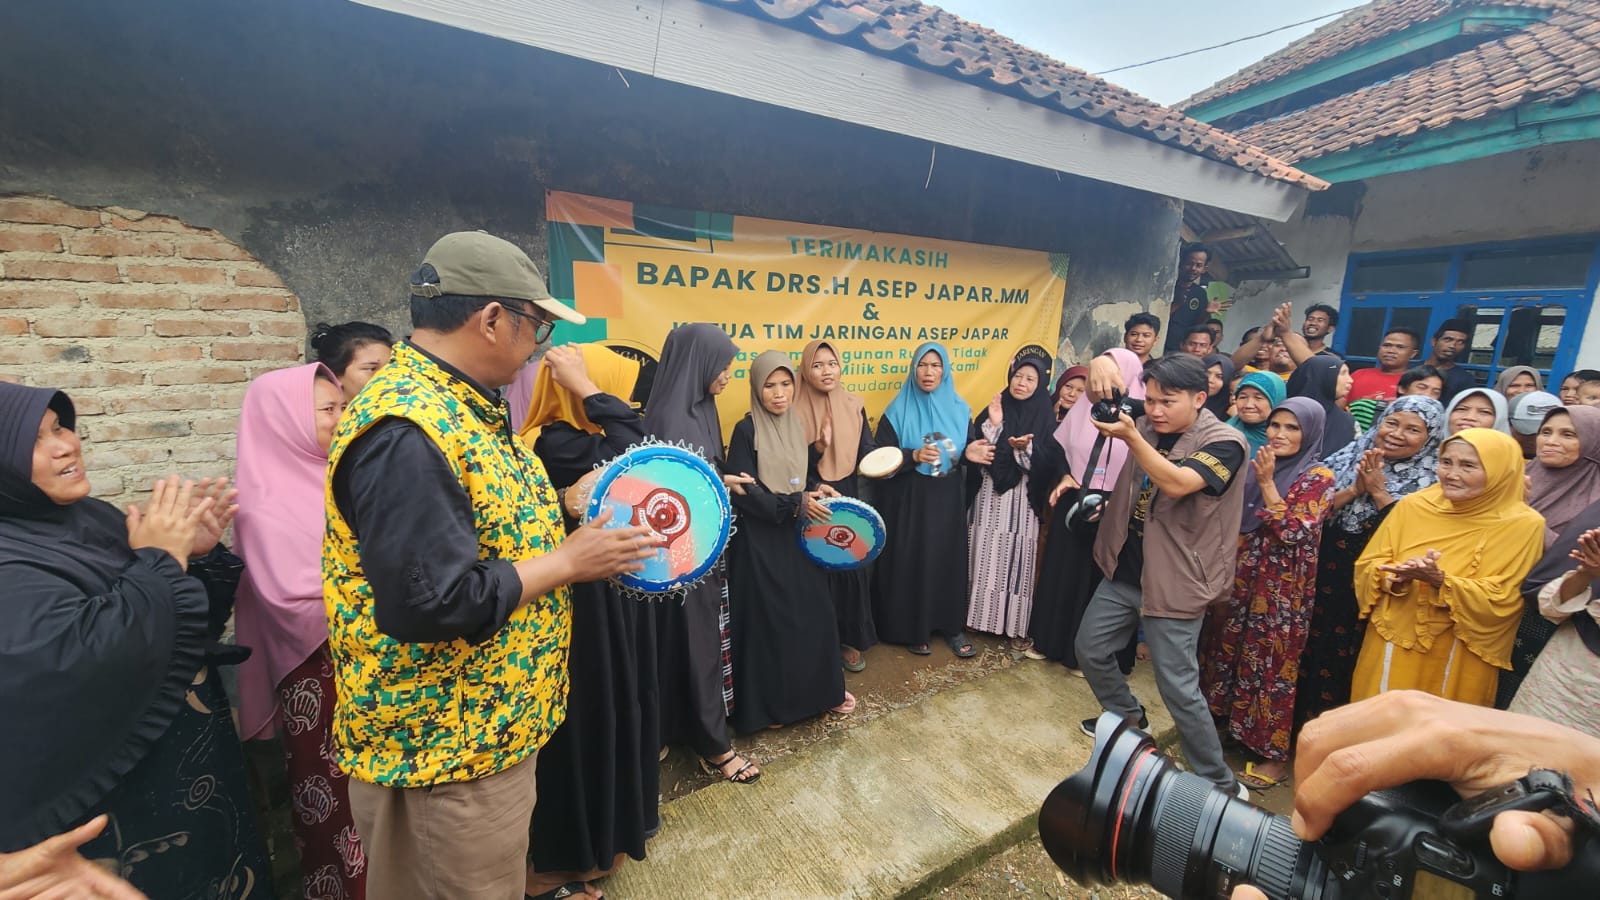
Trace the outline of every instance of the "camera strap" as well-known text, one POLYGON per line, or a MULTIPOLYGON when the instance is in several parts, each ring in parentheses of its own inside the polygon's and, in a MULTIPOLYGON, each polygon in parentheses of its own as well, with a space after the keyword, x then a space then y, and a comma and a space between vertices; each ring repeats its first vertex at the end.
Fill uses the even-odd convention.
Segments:
POLYGON ((1107 442, 1107 436, 1103 433, 1099 433, 1092 447, 1086 465, 1085 477, 1080 482, 1081 488, 1085 490, 1090 489, 1089 481, 1094 477, 1099 457, 1107 442))
POLYGON ((1570 818, 1579 828, 1580 835, 1600 836, 1600 813, 1592 793, 1584 797, 1577 797, 1571 777, 1565 772, 1533 768, 1528 775, 1500 787, 1461 801, 1445 811, 1440 821, 1441 828, 1446 835, 1456 838, 1482 838, 1487 836, 1495 816, 1502 812, 1515 810, 1535 812, 1552 811, 1570 818))

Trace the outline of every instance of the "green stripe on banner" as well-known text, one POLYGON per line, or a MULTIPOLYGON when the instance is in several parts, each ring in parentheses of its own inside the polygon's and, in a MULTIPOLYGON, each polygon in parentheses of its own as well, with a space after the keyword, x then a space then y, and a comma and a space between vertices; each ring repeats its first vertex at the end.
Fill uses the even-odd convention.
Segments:
POLYGON ((574 300, 573 262, 578 261, 604 262, 604 228, 597 226, 576 225, 560 222, 550 222, 547 227, 550 252, 547 285, 552 295, 569 303, 574 300))
POLYGON ((558 321, 552 333, 551 342, 552 346, 568 343, 589 343, 603 341, 608 337, 607 318, 589 317, 583 326, 564 321, 558 321))

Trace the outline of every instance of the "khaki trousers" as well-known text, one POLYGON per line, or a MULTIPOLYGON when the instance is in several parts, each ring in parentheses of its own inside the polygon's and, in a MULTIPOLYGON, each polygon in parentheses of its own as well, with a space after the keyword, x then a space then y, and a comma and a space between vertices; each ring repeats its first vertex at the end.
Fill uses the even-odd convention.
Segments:
POLYGON ((368 861, 366 893, 376 900, 523 900, 530 821, 536 798, 535 756, 518 764, 484 779, 418 788, 395 788, 369 784, 352 777, 349 782, 349 796, 354 820, 368 861))

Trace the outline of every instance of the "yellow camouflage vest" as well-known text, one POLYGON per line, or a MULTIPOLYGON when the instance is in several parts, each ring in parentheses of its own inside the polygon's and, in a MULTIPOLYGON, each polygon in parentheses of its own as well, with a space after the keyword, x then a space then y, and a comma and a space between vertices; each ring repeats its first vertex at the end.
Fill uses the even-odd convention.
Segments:
POLYGON ((565 533, 556 495, 538 458, 510 430, 504 404, 496 404, 404 342, 395 347, 393 358, 356 397, 341 420, 331 448, 322 567, 337 690, 333 734, 338 764, 347 774, 369 783, 403 788, 473 780, 501 771, 534 754, 565 717, 571 597, 565 585, 517 610, 487 642, 401 643, 378 631, 373 614, 372 589, 361 568, 358 541, 332 499, 331 475, 350 443, 384 417, 404 418, 418 425, 442 451, 475 510, 480 559, 503 558, 516 561, 551 552, 565 533))

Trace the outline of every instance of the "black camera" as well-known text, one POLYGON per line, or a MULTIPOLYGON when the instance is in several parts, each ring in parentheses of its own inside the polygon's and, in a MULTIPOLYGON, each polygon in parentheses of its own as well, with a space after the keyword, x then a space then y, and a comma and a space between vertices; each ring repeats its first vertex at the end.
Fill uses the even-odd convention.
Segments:
POLYGON ((1487 826, 1495 810, 1520 807, 1506 793, 1521 789, 1537 774, 1566 780, 1555 773, 1534 773, 1507 788, 1464 802, 1442 782, 1419 782, 1369 794, 1339 816, 1323 839, 1307 844, 1296 837, 1286 818, 1269 814, 1218 789, 1203 777, 1180 771, 1159 752, 1152 739, 1116 715, 1104 714, 1097 723, 1095 748, 1086 767, 1057 786, 1042 805, 1039 821, 1040 838, 1052 859, 1067 875, 1082 884, 1145 883, 1173 898, 1228 898, 1236 884, 1252 884, 1273 900, 1352 900, 1356 898, 1451 900, 1590 897, 1600 881, 1600 855, 1592 844, 1578 847, 1572 863, 1563 869, 1532 874, 1510 871, 1494 857, 1488 845, 1487 826))
POLYGON ((1125 413, 1131 413, 1132 407, 1125 401, 1121 391, 1113 390, 1111 397, 1096 401, 1091 408, 1090 413, 1091 418, 1095 421, 1108 424, 1113 424, 1119 421, 1120 416, 1125 413))

